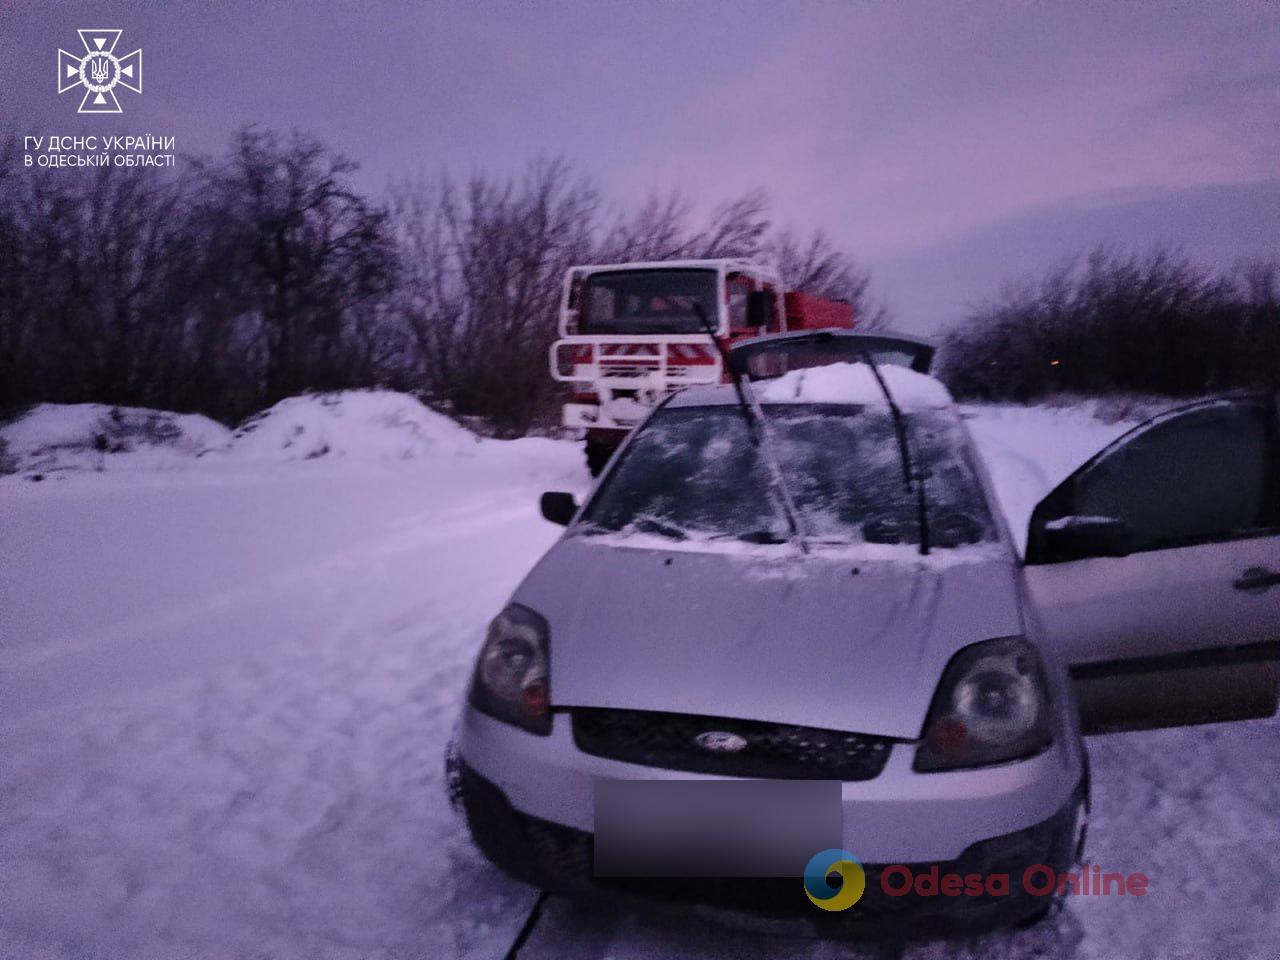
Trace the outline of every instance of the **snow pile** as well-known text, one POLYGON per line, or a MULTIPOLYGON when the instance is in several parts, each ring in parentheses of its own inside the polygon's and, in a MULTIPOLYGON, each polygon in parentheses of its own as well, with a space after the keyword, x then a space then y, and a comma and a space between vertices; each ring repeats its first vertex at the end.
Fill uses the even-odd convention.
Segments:
MULTIPOLYGON (((757 395, 762 402, 783 403, 836 403, 867 404, 884 403, 884 394, 870 367, 860 363, 836 363, 819 367, 796 370, 756 387, 757 395)), ((922 409, 946 407, 953 403, 952 397, 944 385, 935 379, 900 366, 886 364, 878 367, 886 385, 897 403, 904 409, 922 409)))
POLYGON ((210 479, 244 467, 255 472, 268 465, 321 459, 334 462, 415 462, 454 471, 465 461, 468 470, 490 470, 584 491, 587 485, 580 477, 583 459, 579 446, 573 442, 534 437, 507 441, 484 439, 406 394, 381 390, 359 390, 291 397, 247 420, 233 431, 203 416, 177 414, 165 411, 94 404, 72 405, 44 404, 0 428, 0 474, 21 472, 31 477, 60 470, 60 477, 74 472, 129 471, 132 484, 140 471, 188 468, 210 479))
POLYGON ((234 433, 228 455, 249 460, 309 460, 323 457, 374 460, 404 460, 433 455, 453 455, 476 450, 479 438, 448 418, 425 407, 420 401, 406 394, 382 390, 353 390, 288 398, 245 421, 234 433))
POLYGON ((74 469, 101 469, 123 467, 134 469, 161 468, 180 464, 206 451, 225 447, 231 438, 231 430, 207 417, 132 407, 122 407, 99 404, 40 404, 0 429, 0 439, 6 447, 10 470, 28 473, 74 469))

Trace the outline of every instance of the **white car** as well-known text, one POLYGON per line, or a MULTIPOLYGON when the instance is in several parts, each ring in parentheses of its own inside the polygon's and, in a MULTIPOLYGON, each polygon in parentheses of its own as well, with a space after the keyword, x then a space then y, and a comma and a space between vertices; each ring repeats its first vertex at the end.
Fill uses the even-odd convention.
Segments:
POLYGON ((989 925, 1038 917, 1053 899, 1022 888, 956 897, 890 895, 884 881, 891 866, 986 877, 1042 865, 1061 874, 1080 856, 1088 798, 1088 769, 1081 733, 1265 716, 1275 712, 1280 588, 1280 447, 1274 396, 1242 396, 1199 403, 1154 419, 1106 448, 1053 491, 1033 512, 1025 561, 1019 558, 962 420, 941 383, 902 367, 838 363, 755 384, 760 422, 729 385, 690 389, 669 399, 633 433, 580 510, 568 494, 544 494, 543 515, 568 527, 493 621, 480 651, 455 750, 462 805, 478 848, 509 874, 545 889, 569 893, 628 892, 775 913, 829 918, 799 881, 811 856, 832 847, 860 863, 866 893, 836 920, 923 933, 932 922, 989 925), (782 793, 759 793, 761 785, 790 784, 782 793))

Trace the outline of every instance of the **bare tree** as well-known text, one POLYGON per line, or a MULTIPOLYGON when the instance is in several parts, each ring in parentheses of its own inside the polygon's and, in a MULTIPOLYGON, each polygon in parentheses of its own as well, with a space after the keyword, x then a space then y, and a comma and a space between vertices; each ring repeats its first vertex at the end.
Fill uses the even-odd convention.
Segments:
POLYGON ((692 257, 692 232, 688 224, 693 203, 678 189, 663 194, 655 193, 649 195, 635 211, 628 213, 619 213, 597 247, 596 256, 600 262, 625 262, 662 261, 692 257))
POLYGON ((177 260, 184 248, 184 193, 176 181, 149 179, 140 171, 100 168, 66 176, 37 172, 4 188, 4 213, 0 215, 0 243, 8 247, 0 272, 0 372, 7 404, 35 396, 68 400, 111 398, 122 404, 163 393, 181 359, 182 303, 177 260))
POLYGON ((418 346, 428 392, 460 416, 485 416, 500 435, 521 435, 544 413, 557 387, 546 372, 547 350, 555 336, 557 305, 566 268, 590 259, 598 199, 594 186, 574 174, 567 161, 556 159, 533 161, 519 180, 498 180, 477 174, 461 187, 446 179, 433 188, 420 183, 399 188, 396 206, 408 281, 401 293, 406 319, 418 346))
POLYGON ((765 255, 779 269, 785 288, 805 291, 853 305, 860 329, 874 329, 882 327, 887 323, 888 316, 886 308, 874 302, 869 295, 870 273, 856 264, 848 254, 838 249, 821 229, 815 231, 805 240, 798 239, 790 230, 784 229, 773 234, 766 244, 765 255))
POLYGON ((697 228, 691 223, 693 203, 683 191, 675 189, 668 192, 650 194, 636 210, 617 213, 595 249, 598 262, 661 261, 679 259, 732 257, 753 258, 761 254, 770 225, 767 194, 760 190, 749 191, 734 199, 717 204, 711 211, 706 223, 697 228))
POLYGON ((716 206, 698 223, 692 202, 679 190, 651 196, 633 210, 603 216, 597 188, 562 159, 536 160, 519 177, 422 180, 395 188, 390 209, 363 196, 351 184, 355 165, 308 136, 244 128, 222 156, 196 159, 181 180, 153 170, 14 171, 15 140, 0 138, 0 411, 37 400, 104 402, 200 411, 231 422, 287 396, 306 391, 380 385, 418 389, 434 404, 512 437, 552 414, 561 389, 546 372, 564 274, 575 263, 729 256, 778 259, 789 283, 862 304, 866 277, 820 233, 802 244, 786 233, 772 236, 767 196, 754 190, 716 206))
POLYGON ((696 256, 708 258, 731 257, 754 258, 761 253, 766 235, 771 225, 768 213, 770 200, 764 190, 752 190, 735 199, 717 205, 713 210, 707 226, 690 241, 696 256))
POLYGON ((287 138, 248 127, 237 134, 228 160, 201 163, 202 192, 214 206, 205 209, 241 256, 229 265, 247 283, 261 328, 266 400, 274 401, 308 389, 338 388, 366 381, 374 371, 352 369, 351 360, 362 352, 353 348, 353 340, 376 359, 381 353, 367 342, 380 315, 377 303, 390 295, 396 280, 396 250, 386 210, 365 200, 349 184, 356 165, 300 133, 287 138))
POLYGON ((704 225, 692 225, 692 203, 680 190, 651 195, 633 212, 615 212, 604 226, 595 185, 576 175, 564 159, 534 161, 520 180, 500 180, 477 174, 461 187, 446 178, 400 184, 393 192, 402 277, 397 303, 416 350, 416 368, 429 395, 457 415, 483 418, 500 435, 517 435, 551 412, 560 390, 546 372, 547 350, 555 336, 558 304, 565 270, 575 264, 740 256, 748 259, 779 255, 785 275, 794 275, 805 289, 850 301, 865 316, 867 278, 820 233, 802 247, 787 234, 771 239, 767 195, 755 190, 714 207, 704 225))

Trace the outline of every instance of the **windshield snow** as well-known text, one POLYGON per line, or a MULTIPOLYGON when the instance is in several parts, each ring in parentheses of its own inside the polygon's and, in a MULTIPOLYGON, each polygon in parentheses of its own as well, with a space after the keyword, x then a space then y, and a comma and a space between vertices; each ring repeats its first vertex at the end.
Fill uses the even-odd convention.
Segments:
MULTIPOLYGON (((655 534, 675 540, 735 539, 751 543, 780 543, 787 539, 787 525, 768 489, 768 475, 759 448, 752 444, 742 409, 730 406, 672 408, 659 411, 634 438, 584 514, 585 532, 629 532, 655 534)), ((919 544, 919 530, 915 499, 905 486, 893 425, 886 409, 844 405, 765 405, 781 466, 798 510, 803 533, 815 543, 919 544)), ((995 527, 967 454, 960 428, 951 411, 927 410, 906 415, 914 455, 926 479, 932 546, 957 547, 996 539, 995 527)))

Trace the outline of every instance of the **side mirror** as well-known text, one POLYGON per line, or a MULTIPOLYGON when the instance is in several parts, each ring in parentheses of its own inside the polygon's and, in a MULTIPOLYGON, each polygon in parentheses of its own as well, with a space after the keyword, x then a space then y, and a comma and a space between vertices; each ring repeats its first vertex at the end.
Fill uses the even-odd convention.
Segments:
POLYGON ((577 511, 578 506, 573 495, 567 492, 545 492, 541 495, 540 507, 542 515, 546 520, 565 527, 570 523, 577 511))
POLYGON ((1103 516, 1065 516, 1045 521, 1038 531, 1032 531, 1038 542, 1040 554, 1045 562, 1058 562, 1096 557, 1116 557, 1125 556, 1132 552, 1132 535, 1129 525, 1119 518, 1103 516))
POLYGON ((774 291, 764 290, 762 291, 753 291, 748 295, 747 316, 747 325, 753 328, 768 327, 773 318, 775 302, 774 291))

